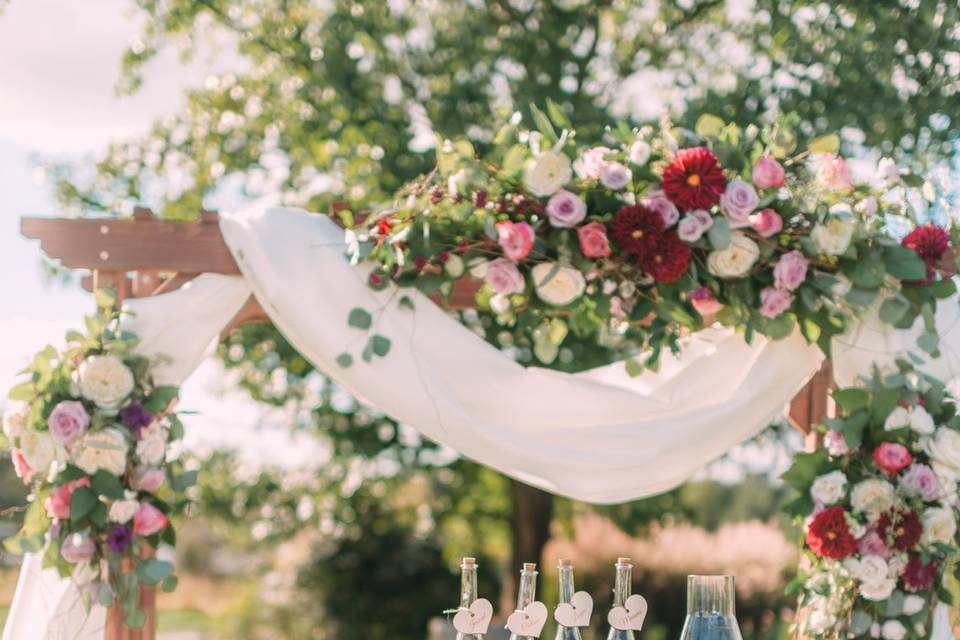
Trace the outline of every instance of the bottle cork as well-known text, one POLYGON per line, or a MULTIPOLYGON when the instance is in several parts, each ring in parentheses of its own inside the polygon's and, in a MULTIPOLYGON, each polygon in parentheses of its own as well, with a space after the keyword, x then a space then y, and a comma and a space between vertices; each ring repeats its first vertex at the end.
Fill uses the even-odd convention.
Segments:
POLYGON ((618 565, 631 565, 632 563, 632 559, 628 557, 618 557, 616 563, 618 565))
POLYGON ((572 567, 573 565, 572 561, 568 559, 560 559, 558 562, 558 567, 572 567))
POLYGON ((462 562, 462 567, 470 568, 476 566, 476 559, 472 557, 463 557, 462 562))
POLYGON ((537 571, 536 570, 536 563, 524 563, 523 566, 523 571, 530 573, 537 571))

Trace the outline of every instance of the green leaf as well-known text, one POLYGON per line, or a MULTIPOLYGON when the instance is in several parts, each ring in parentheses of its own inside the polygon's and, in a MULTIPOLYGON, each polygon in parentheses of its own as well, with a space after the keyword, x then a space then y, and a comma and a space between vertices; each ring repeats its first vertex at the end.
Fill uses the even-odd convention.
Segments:
POLYGON ((8 393, 8 398, 15 401, 31 401, 35 397, 37 392, 35 385, 31 382, 26 382, 13 386, 8 393))
POLYGON ((380 334, 375 334, 369 340, 372 352, 377 356, 382 357, 386 356, 390 349, 391 345, 390 339, 380 334))
POLYGON ((548 97, 546 101, 547 112, 552 123, 557 127, 564 129, 572 129, 572 124, 567 116, 559 105, 548 97))
POLYGON ((531 103, 530 108, 535 125, 540 132, 552 145, 557 143, 559 138, 550 120, 543 111, 531 103))
POLYGON ((834 399, 843 410, 850 413, 867 406, 870 400, 870 396, 868 392, 862 389, 854 388, 837 389, 832 394, 834 399))
POLYGON ((938 352, 939 346, 939 336, 934 332, 926 331, 917 338, 917 345, 925 352, 932 355, 938 352))
POLYGON ((828 134, 816 138, 811 141, 808 147, 810 152, 819 153, 838 153, 840 146, 840 137, 836 134, 828 134))
POLYGON ((336 357, 335 362, 342 368, 349 368, 353 363, 353 357, 350 353, 343 352, 336 357))
POLYGON ((14 555, 23 555, 27 553, 38 552, 43 546, 44 542, 44 538, 43 534, 26 535, 21 533, 14 536, 4 539, 3 544, 6 551, 14 555))
POLYGON ((139 629, 143 627, 146 622, 146 615, 143 609, 138 607, 130 609, 125 609, 125 613, 124 624, 131 629, 139 629))
POLYGON ((883 322, 893 325, 897 323, 910 309, 910 302, 905 298, 899 295, 895 297, 887 298, 881 305, 879 309, 879 317, 883 322))
POLYGON ((70 506, 70 519, 75 522, 79 520, 92 511, 99 501, 97 496, 91 488, 84 486, 79 486, 74 491, 71 497, 70 506))
POLYGON ((625 366, 627 374, 632 378, 639 376, 645 371, 644 365, 638 360, 634 358, 630 358, 625 361, 625 366))
POLYGON ((108 309, 112 308, 116 305, 117 299, 115 292, 107 288, 100 288, 95 291, 95 302, 98 308, 104 309, 108 309))
POLYGON ((163 579, 160 584, 160 588, 162 592, 167 593, 173 592, 176 588, 178 583, 178 578, 174 575, 170 575, 163 579))
POLYGON ((171 486, 174 491, 181 493, 193 486, 197 483, 198 474, 198 470, 189 470, 181 474, 172 476, 171 481, 171 486))
POLYGON ((888 389, 884 388, 875 390, 873 400, 870 408, 872 416, 875 422, 882 423, 898 404, 902 392, 898 389, 888 389))
POLYGON ((348 325, 351 327, 363 330, 369 329, 372 324, 372 317, 370 313, 361 307, 355 307, 349 312, 348 319, 348 325))
POLYGON ((91 479, 91 488, 97 494, 115 500, 123 498, 124 494, 124 490, 119 478, 102 469, 94 474, 91 479))
POLYGON ((145 409, 153 413, 159 413, 166 410, 177 395, 179 390, 177 386, 171 385, 162 385, 154 388, 148 397, 142 403, 145 409))
POLYGON ((507 151, 502 164, 500 174, 506 177, 512 177, 520 174, 523 169, 527 159, 527 147, 524 145, 514 145, 507 151))
POLYGON ((698 118, 694 127, 695 133, 700 137, 705 139, 715 137, 721 133, 725 126, 724 120, 714 114, 705 113, 698 118))
POLYGON ((884 253, 887 271, 892 275, 900 280, 915 281, 926 279, 926 264, 914 250, 900 245, 896 245, 886 248, 884 253))
POLYGON ((98 601, 103 607, 108 608, 113 605, 114 595, 109 583, 105 582, 101 582, 97 592, 97 597, 98 601))
POLYGON ((398 304, 401 308, 406 308, 412 310, 416 309, 413 301, 408 295, 404 295, 400 297, 398 304))
POLYGON ((805 494, 816 477, 821 474, 821 470, 828 461, 828 455, 825 449, 821 449, 813 453, 800 453, 795 456, 793 465, 780 477, 784 482, 801 492, 805 494))
POLYGON ((171 562, 154 558, 149 558, 141 562, 137 568, 137 577, 141 583, 149 585, 155 585, 169 576, 173 574, 174 567, 171 562))
POLYGON ((725 218, 718 216, 714 218, 714 224, 707 230, 707 235, 712 247, 718 250, 726 249, 730 245, 731 239, 731 232, 729 224, 725 218))

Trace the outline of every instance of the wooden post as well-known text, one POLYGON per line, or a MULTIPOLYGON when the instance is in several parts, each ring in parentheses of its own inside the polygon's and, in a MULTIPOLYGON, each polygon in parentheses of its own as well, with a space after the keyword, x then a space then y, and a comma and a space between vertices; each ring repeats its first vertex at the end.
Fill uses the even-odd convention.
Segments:
MULTIPOLYGON (((124 613, 122 604, 118 602, 108 609, 104 636, 104 640, 155 640, 157 623, 156 602, 156 586, 141 586, 139 602, 146 615, 146 621, 141 629, 131 629, 124 624, 124 613)), ((156 551, 145 544, 141 554, 143 558, 153 557, 156 551)), ((133 571, 133 562, 127 559, 123 564, 123 571, 133 571)))

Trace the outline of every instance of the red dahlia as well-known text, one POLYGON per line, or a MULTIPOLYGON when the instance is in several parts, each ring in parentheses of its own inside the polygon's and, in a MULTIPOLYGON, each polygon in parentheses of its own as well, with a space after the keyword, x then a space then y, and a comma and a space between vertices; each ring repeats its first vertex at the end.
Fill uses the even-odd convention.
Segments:
POLYGON ((918 543, 923 531, 923 526, 917 512, 910 510, 901 510, 893 509, 882 514, 877 523, 877 531, 888 547, 903 551, 910 549, 918 543))
POLYGON ((841 507, 833 507, 822 511, 815 516, 809 526, 806 538, 807 545, 819 557, 824 557, 834 559, 844 559, 853 553, 857 548, 857 543, 850 531, 847 524, 845 510, 841 507))
POLYGON ((902 240, 902 245, 915 251, 925 261, 927 269, 927 283, 933 279, 938 263, 943 259, 949 247, 950 238, 948 232, 934 224, 929 224, 915 229, 902 240))
POLYGON ((937 577, 938 571, 936 560, 930 560, 927 564, 923 564, 920 554, 910 554, 909 561, 902 574, 903 579, 908 591, 919 591, 930 589, 933 585, 937 577))
POLYGON ((640 261, 644 271, 651 275, 657 282, 674 282, 684 274, 687 270, 691 254, 690 246, 680 240, 675 233, 667 233, 656 245, 640 256, 640 261))
POLYGON ((680 151, 675 157, 673 161, 664 171, 662 178, 662 189, 671 201, 684 210, 707 209, 717 203, 726 186, 726 180, 716 157, 703 146, 680 151))
POLYGON ((611 225, 611 235, 614 241, 625 253, 637 256, 643 255, 661 242, 665 234, 663 219, 659 214, 641 205, 623 206, 615 215, 611 225))

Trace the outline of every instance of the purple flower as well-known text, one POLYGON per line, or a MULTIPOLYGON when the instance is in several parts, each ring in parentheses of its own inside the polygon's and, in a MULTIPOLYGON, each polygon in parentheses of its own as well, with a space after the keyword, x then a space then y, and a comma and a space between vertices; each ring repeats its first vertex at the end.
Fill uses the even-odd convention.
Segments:
POLYGON ((550 198, 546 206, 546 211, 551 224, 555 227, 568 228, 574 227, 584 219, 586 214, 586 204, 576 195, 568 191, 561 189, 550 198))
POLYGON ((153 422, 154 418, 153 414, 149 412, 137 401, 133 401, 121 411, 120 416, 122 423, 129 428, 134 437, 139 439, 141 429, 148 426, 153 422))
POLYGON ((68 445, 85 432, 91 419, 79 401, 62 401, 56 405, 50 414, 47 421, 49 432, 59 444, 68 445))
POLYGON ((120 554, 124 552, 131 545, 132 537, 130 530, 126 527, 122 525, 118 525, 106 536, 106 541, 111 550, 115 553, 120 554))

